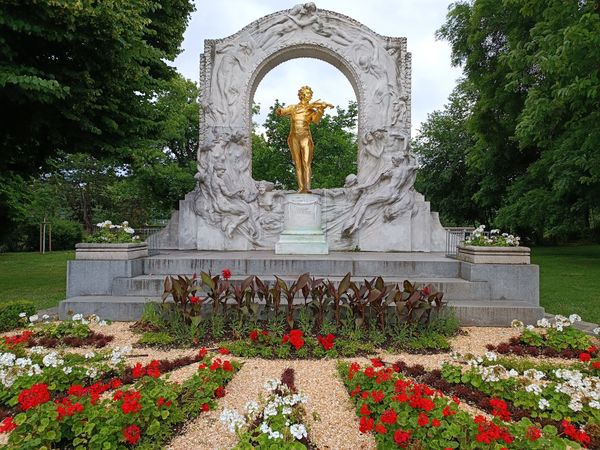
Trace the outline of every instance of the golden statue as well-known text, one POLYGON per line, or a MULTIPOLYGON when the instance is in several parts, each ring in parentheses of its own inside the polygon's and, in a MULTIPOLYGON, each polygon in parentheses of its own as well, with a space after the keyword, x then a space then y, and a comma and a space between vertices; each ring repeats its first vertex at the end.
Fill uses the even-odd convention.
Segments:
POLYGON ((299 191, 301 193, 310 193, 311 175, 311 167, 313 156, 314 145, 309 127, 311 123, 318 123, 323 116, 325 108, 334 108, 331 104, 318 100, 314 102, 310 102, 314 91, 308 86, 304 86, 299 89, 298 94, 300 103, 282 108, 278 108, 275 113, 279 116, 291 116, 291 126, 288 138, 288 144, 296 169, 296 174, 299 191))

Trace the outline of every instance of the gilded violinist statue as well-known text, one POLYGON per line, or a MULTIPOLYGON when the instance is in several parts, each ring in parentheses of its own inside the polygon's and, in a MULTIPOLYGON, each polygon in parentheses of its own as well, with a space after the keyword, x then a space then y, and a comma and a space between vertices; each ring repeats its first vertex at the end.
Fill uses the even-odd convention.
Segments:
POLYGON ((309 86, 304 86, 299 89, 298 94, 300 103, 282 108, 278 108, 275 113, 279 116, 291 116, 291 126, 288 138, 288 144, 296 169, 296 174, 299 191, 301 193, 310 193, 311 177, 312 170, 311 167, 314 149, 314 145, 310 130, 310 124, 319 122, 323 115, 326 108, 333 108, 333 105, 319 100, 311 103, 313 92, 309 86))

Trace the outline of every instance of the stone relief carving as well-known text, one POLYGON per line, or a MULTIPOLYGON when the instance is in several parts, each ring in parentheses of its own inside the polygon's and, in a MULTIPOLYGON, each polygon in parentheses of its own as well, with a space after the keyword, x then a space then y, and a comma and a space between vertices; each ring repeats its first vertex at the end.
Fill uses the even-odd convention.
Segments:
MULTIPOLYGON (((322 196, 322 211, 324 228, 331 250, 352 249, 359 243, 367 251, 371 245, 360 235, 379 236, 378 229, 386 224, 403 223, 402 230, 409 226, 416 210, 429 212, 428 206, 413 189, 417 165, 410 151, 410 56, 406 48, 406 39, 381 36, 349 17, 317 8, 314 3, 304 3, 259 19, 228 38, 205 41, 205 51, 201 58, 201 141, 198 153, 197 187, 181 204, 192 212, 180 214, 180 229, 185 229, 185 247, 201 237, 189 237, 193 228, 209 235, 202 237, 202 245, 225 249, 273 248, 283 227, 285 191, 277 190, 271 181, 254 181, 251 176, 250 107, 253 93, 263 76, 276 65, 292 58, 308 56, 323 59, 342 69, 355 89, 359 106, 358 137, 358 173, 349 175, 341 188, 312 191, 322 196), (191 221, 195 216, 199 222, 195 226, 191 221)), ((410 248, 410 242, 399 247, 384 248, 389 250, 410 248)), ((380 242, 372 248, 383 248, 380 242)))

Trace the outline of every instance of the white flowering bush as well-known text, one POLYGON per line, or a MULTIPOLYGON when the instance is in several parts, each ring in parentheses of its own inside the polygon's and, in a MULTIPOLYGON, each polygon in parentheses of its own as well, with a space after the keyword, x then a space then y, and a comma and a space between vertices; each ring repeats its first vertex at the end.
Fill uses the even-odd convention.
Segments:
POLYGON ((485 225, 481 225, 472 232, 468 239, 463 242, 467 245, 476 246, 487 246, 510 247, 514 247, 519 246, 520 241, 520 237, 505 233, 500 233, 500 229, 493 229, 488 233, 485 232, 485 225))
POLYGON ((235 449, 259 448, 273 448, 290 450, 295 449, 306 449, 308 440, 307 430, 302 421, 305 415, 303 405, 308 401, 307 396, 297 393, 286 384, 278 380, 268 380, 264 387, 267 394, 265 399, 261 398, 259 402, 254 401, 248 402, 243 415, 236 411, 224 409, 220 417, 221 422, 226 425, 230 432, 238 434, 240 440, 235 449))
POLYGON ((97 232, 87 236, 84 242, 93 243, 133 243, 140 242, 140 237, 135 234, 135 230, 129 226, 129 222, 125 221, 120 225, 113 224, 110 220, 106 220, 95 225, 100 229, 97 232))

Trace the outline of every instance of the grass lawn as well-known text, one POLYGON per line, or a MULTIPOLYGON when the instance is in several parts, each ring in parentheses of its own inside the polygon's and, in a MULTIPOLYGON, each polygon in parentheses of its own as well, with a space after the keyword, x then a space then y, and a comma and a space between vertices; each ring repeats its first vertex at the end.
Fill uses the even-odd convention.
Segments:
POLYGON ((541 304, 548 313, 568 315, 572 313, 578 313, 585 321, 600 323, 600 245, 575 245, 573 246, 549 247, 540 247, 532 248, 532 263, 540 265, 540 294, 541 304))
POLYGON ((33 301, 38 309, 43 309, 55 306, 65 298, 66 284, 66 261, 75 257, 74 251, 58 251, 44 254, 34 253, 0 253, 0 301, 25 299, 33 301))

